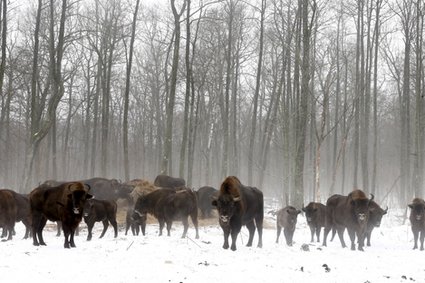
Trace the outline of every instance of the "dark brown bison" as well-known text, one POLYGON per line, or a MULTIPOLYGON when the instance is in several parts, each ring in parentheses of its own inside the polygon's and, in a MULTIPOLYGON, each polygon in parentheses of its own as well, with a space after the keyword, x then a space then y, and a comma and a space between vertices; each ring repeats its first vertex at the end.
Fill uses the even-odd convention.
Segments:
POLYGON ((413 249, 417 249, 418 247, 418 237, 420 240, 420 250, 424 250, 425 228, 425 201, 421 198, 414 198, 411 204, 407 204, 411 209, 410 217, 409 218, 411 223, 411 227, 414 237, 414 245, 413 249))
POLYGON ((159 175, 155 178, 154 183, 154 185, 158 187, 167 188, 177 188, 184 187, 186 184, 185 180, 181 178, 172 177, 167 175, 159 175))
POLYGON ((164 188, 150 193, 139 198, 136 203, 134 209, 133 217, 135 220, 139 220, 143 217, 145 217, 148 212, 153 215, 158 219, 159 225, 159 235, 161 236, 165 223, 167 226, 167 235, 170 236, 170 232, 173 221, 179 220, 183 222, 184 230, 182 236, 182 238, 186 237, 188 226, 188 217, 190 216, 193 224, 194 224, 196 232, 196 238, 199 238, 197 217, 198 211, 196 196, 190 189, 184 189, 177 191, 173 189, 168 189, 164 188))
POLYGON ((228 250, 229 246, 228 238, 230 234, 232 239, 231 250, 236 251, 236 240, 241 228, 245 224, 249 232, 249 238, 246 246, 252 246, 255 229, 257 228, 259 238, 258 243, 258 247, 262 247, 262 233, 264 213, 264 206, 263 195, 261 191, 254 187, 250 187, 242 185, 238 178, 234 176, 230 176, 225 179, 221 185, 218 197, 212 201, 212 205, 216 206, 219 214, 219 222, 224 234, 224 241, 223 248, 228 250))
POLYGON ((277 215, 276 225, 277 229, 277 234, 276 243, 278 243, 282 228, 284 231, 285 238, 288 246, 292 246, 293 242, 293 237, 296 226, 298 214, 302 212, 301 211, 292 206, 288 206, 281 209, 276 213, 277 215))
POLYGON ((116 238, 118 234, 118 230, 116 218, 117 210, 117 205, 115 201, 111 200, 106 200, 90 199, 86 201, 84 208, 84 220, 87 225, 88 231, 87 241, 90 241, 92 238, 92 230, 95 222, 103 222, 103 230, 99 238, 102 238, 106 232, 110 222, 114 229, 114 237, 116 238))
POLYGON ((52 187, 42 185, 34 189, 29 195, 32 217, 32 229, 33 243, 35 246, 46 245, 43 239, 42 232, 46 224, 47 220, 54 221, 61 221, 65 238, 64 245, 65 248, 75 247, 74 237, 75 231, 82 219, 85 202, 93 196, 87 192, 90 188, 79 182, 71 182, 52 187))
POLYGON ((196 191, 196 192, 198 200, 198 206, 200 210, 202 219, 203 218, 208 218, 212 217, 212 209, 215 207, 212 204, 213 197, 219 196, 218 195, 218 190, 212 187, 208 186, 204 186, 200 188, 196 191))
POLYGON ((364 192, 360 190, 353 190, 348 196, 334 195, 329 198, 326 203, 327 211, 326 224, 324 236, 323 245, 326 246, 326 241, 330 230, 334 228, 337 232, 341 242, 342 247, 346 247, 343 234, 346 227, 351 241, 351 249, 355 251, 355 238, 358 237, 358 250, 363 251, 364 243, 364 239, 366 235, 367 225, 369 217, 369 209, 370 201, 366 196, 364 192))
POLYGON ((4 228, 2 229, 7 232, 8 236, 7 235, 7 240, 12 240, 13 236, 14 230, 17 214, 17 207, 15 199, 13 193, 9 190, 2 189, 0 192, 0 226, 4 228))
MULTIPOLYGON (((29 199, 28 195, 18 193, 12 190, 4 189, 10 192, 13 196, 16 204, 17 211, 16 218, 16 222, 18 222, 22 221, 25 227, 25 232, 24 239, 26 239, 30 236, 31 226, 31 213, 30 208, 29 199)), ((1 236, 2 238, 7 236, 7 230, 3 228, 3 233, 1 236)))
POLYGON ((366 234, 367 246, 371 246, 371 242, 370 241, 372 232, 375 227, 378 228, 381 224, 382 218, 388 211, 388 206, 385 210, 380 207, 375 201, 371 200, 369 206, 369 217, 367 225, 366 234))
POLYGON ((314 234, 316 234, 316 238, 318 243, 320 241, 320 237, 321 227, 325 227, 326 217, 326 206, 320 203, 314 202, 310 202, 307 206, 302 208, 302 209, 305 213, 306 219, 311 232, 311 242, 314 242, 314 234))

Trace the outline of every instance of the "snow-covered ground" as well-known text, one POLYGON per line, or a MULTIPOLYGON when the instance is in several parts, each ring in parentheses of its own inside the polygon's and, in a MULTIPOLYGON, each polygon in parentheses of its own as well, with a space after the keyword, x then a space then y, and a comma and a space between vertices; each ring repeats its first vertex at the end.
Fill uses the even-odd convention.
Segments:
MULTIPOLYGON (((294 237, 295 244, 291 247, 286 246, 283 235, 279 244, 275 243, 276 233, 274 220, 267 215, 263 238, 263 248, 257 248, 258 234, 255 235, 253 247, 245 247, 249 232, 244 227, 238 239, 236 252, 222 249, 223 239, 221 228, 212 220, 200 227, 200 239, 196 239, 192 223, 189 229, 188 238, 181 239, 182 227, 180 223, 174 222, 171 237, 164 236, 158 237, 158 224, 148 224, 146 236, 125 236, 121 225, 118 238, 113 239, 113 230, 110 226, 104 238, 98 239, 102 226, 100 222, 96 224, 92 241, 86 241, 87 231, 84 227, 75 241, 78 248, 70 249, 63 249, 63 237, 57 237, 53 224, 46 227, 43 233, 47 246, 39 247, 32 246, 32 239, 23 240, 24 228, 20 222, 16 226, 17 234, 12 241, 0 242, 0 277, 2 282, 166 282, 174 283, 183 282, 359 282, 425 282, 425 251, 413 250, 413 238, 408 221, 403 225, 399 216, 403 211, 390 211, 388 215, 384 216, 382 226, 374 231, 372 238, 372 246, 367 248, 362 252, 342 248, 337 238, 324 247, 317 243, 310 244, 310 233, 304 216, 300 215, 294 237), (301 244, 309 243, 310 251, 301 251, 301 244)), ((344 239, 349 242, 347 234, 344 239)))

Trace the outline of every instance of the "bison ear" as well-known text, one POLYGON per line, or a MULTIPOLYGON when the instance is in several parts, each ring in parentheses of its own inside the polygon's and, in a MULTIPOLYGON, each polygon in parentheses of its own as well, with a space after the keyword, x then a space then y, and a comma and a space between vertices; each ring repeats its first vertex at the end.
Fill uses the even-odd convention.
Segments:
POLYGON ((94 198, 93 195, 87 193, 86 195, 86 199, 93 199, 94 198))
POLYGON ((297 214, 300 214, 301 212, 301 210, 297 210, 297 214))
POLYGON ((302 207, 302 211, 305 212, 306 212, 306 211, 305 207, 302 207))
POLYGON ((387 205, 386 209, 385 209, 383 214, 385 214, 383 215, 387 214, 388 210, 388 207, 387 205))
POLYGON ((413 204, 408 204, 408 208, 409 206, 412 210, 413 208, 413 204))

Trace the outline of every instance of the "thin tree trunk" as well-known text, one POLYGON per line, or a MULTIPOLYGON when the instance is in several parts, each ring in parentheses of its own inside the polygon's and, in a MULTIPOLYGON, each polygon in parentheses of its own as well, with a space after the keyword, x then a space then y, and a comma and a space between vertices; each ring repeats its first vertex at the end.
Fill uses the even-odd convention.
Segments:
MULTIPOLYGON (((256 126, 258 107, 258 100, 261 84, 261 79, 263 55, 264 42, 263 37, 264 39, 264 27, 266 4, 266 0, 262 0, 261 3, 260 28, 259 48, 258 63, 257 68, 256 79, 255 90, 253 98, 253 111, 251 123, 251 130, 249 142, 248 157, 248 183, 253 184, 253 175, 254 158, 255 154, 254 153, 254 146, 256 134, 256 130, 257 124, 256 126)), ((259 173, 262 174, 262 172, 259 173)))
POLYGON ((137 0, 135 10, 133 16, 133 20, 132 24, 130 44, 129 55, 126 72, 126 83, 124 96, 123 131, 123 142, 124 164, 124 177, 126 181, 130 181, 130 171, 128 141, 128 121, 129 101, 130 85, 132 65, 134 44, 137 19, 138 12, 140 0, 137 0))

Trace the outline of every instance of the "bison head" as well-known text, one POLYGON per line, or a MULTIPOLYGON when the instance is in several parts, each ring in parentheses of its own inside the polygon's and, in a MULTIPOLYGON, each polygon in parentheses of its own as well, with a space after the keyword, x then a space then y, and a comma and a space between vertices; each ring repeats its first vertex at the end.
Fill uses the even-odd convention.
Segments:
POLYGON ((411 215, 410 217, 413 221, 413 219, 419 222, 420 221, 424 221, 425 215, 425 201, 421 199, 417 198, 415 198, 412 203, 408 205, 411 209, 411 215))
POLYGON ((240 203, 241 199, 240 196, 233 196, 229 194, 222 194, 217 198, 213 198, 212 203, 212 205, 216 207, 219 215, 219 220, 221 224, 223 224, 227 225, 234 214, 238 212, 240 209, 240 203))
POLYGON ((302 207, 302 211, 306 214, 306 219, 308 223, 310 223, 315 222, 318 216, 318 210, 317 206, 313 203, 311 201, 306 207, 302 207))
POLYGON ((131 214, 131 219, 134 220, 142 220, 147 218, 148 208, 148 201, 146 197, 146 195, 142 195, 142 196, 138 198, 136 202, 134 208, 132 216, 131 214))
POLYGON ((372 225, 376 227, 380 227, 381 221, 382 221, 382 217, 388 212, 388 206, 385 210, 378 206, 376 207, 372 207, 369 211, 369 221, 372 225))
POLYGON ((77 182, 73 183, 70 183, 67 188, 67 207, 72 210, 73 213, 78 215, 82 213, 83 211, 86 200, 91 199, 93 196, 87 192, 91 189, 90 188, 87 184, 86 186, 81 183, 77 182))

